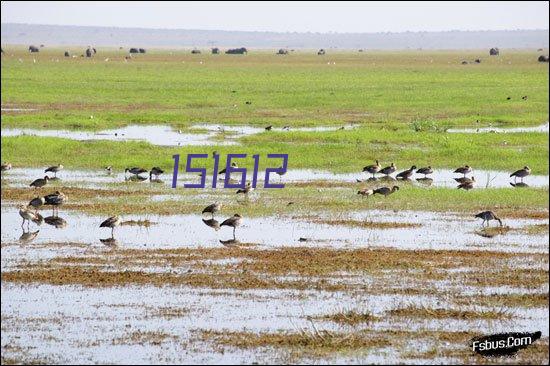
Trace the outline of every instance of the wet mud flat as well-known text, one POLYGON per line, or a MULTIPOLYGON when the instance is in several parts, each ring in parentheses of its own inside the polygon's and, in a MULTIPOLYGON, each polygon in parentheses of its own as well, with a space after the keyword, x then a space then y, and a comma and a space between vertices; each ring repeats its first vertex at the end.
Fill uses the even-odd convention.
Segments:
POLYGON ((2 249, 2 279, 2 337, 3 361, 28 362, 198 362, 395 362, 488 362, 473 355, 467 343, 473 336, 507 331, 542 331, 543 337, 539 344, 519 353, 515 361, 542 363, 548 358, 548 282, 548 259, 546 254, 462 251, 458 250, 403 250, 387 248, 355 249, 296 247, 265 248, 244 246, 202 248, 140 249, 61 243, 33 244, 56 254, 29 261, 20 256, 29 245, 3 242, 2 249), (492 261, 491 269, 486 268, 487 261, 492 261))

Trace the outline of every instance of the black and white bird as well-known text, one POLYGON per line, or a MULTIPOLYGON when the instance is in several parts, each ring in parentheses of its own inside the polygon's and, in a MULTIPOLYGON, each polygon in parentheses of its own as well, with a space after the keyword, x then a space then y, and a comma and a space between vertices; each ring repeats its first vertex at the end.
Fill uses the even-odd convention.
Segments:
POLYGON ((153 175, 158 179, 159 175, 163 174, 164 172, 161 168, 157 167, 153 167, 150 171, 149 176, 150 174, 150 179, 151 179, 153 175))
POLYGON ((235 233, 236 227, 240 226, 242 223, 242 216, 239 214, 234 214, 233 216, 227 219, 220 224, 220 228, 222 226, 228 226, 233 227, 233 236, 235 240, 235 233))
POLYGON ((222 204, 220 203, 214 203, 209 205, 203 209, 202 214, 206 213, 210 213, 212 215, 212 219, 214 218, 214 214, 222 209, 222 204))
POLYGON ((122 222, 119 216, 113 216, 111 217, 110 217, 101 223, 99 227, 104 227, 111 228, 112 232, 111 230, 112 238, 114 235, 114 228, 120 226, 120 225, 122 222))
POLYGON ((57 172, 61 171, 64 168, 62 164, 58 164, 58 165, 48 167, 50 168, 45 169, 45 173, 49 172, 53 172, 54 173, 54 177, 56 177, 57 172))
POLYGON ((59 191, 56 191, 55 193, 44 196, 45 205, 51 205, 53 208, 54 214, 58 211, 58 207, 65 203, 67 198, 66 195, 59 191))
POLYGON ((147 170, 142 168, 137 167, 133 167, 131 168, 127 168, 125 169, 125 173, 129 172, 130 173, 134 175, 138 175, 143 173, 147 173, 147 170))
POLYGON ((525 167, 512 173, 510 176, 510 177, 514 177, 514 181, 515 183, 518 177, 521 178, 521 182, 523 182, 523 178, 524 178, 531 174, 531 169, 527 166, 525 166, 525 167))
POLYGON ((28 206, 30 206, 34 208, 36 210, 45 204, 45 199, 46 198, 37 196, 30 201, 28 206))

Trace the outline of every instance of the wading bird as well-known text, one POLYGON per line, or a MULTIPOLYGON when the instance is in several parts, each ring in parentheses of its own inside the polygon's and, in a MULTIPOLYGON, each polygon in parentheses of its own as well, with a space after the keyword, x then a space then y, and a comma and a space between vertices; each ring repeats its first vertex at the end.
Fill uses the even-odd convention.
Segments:
POLYGON ((38 188, 45 186, 50 178, 47 176, 43 177, 45 178, 40 178, 33 181, 30 185, 31 187, 38 188))
POLYGON ((58 207, 62 205, 66 200, 66 195, 59 191, 56 191, 55 193, 44 196, 45 205, 52 205, 54 214, 56 214, 58 210, 58 207))
POLYGON ((523 182, 523 178, 531 174, 531 169, 527 166, 523 167, 525 168, 516 171, 510 175, 510 177, 514 177, 514 184, 519 176, 520 179, 521 177, 521 182, 523 182))
POLYGON ((465 175, 472 172, 472 168, 468 165, 466 165, 461 167, 460 167, 455 170, 454 173, 463 174, 465 178, 467 176, 465 175))
POLYGON ((399 188, 398 186, 394 186, 390 189, 389 187, 384 187, 378 188, 373 191, 373 195, 376 194, 380 194, 385 196, 385 197, 399 190, 399 188))
POLYGON ((35 212, 39 208, 45 204, 45 198, 43 197, 39 197, 39 196, 34 198, 29 202, 28 206, 32 206, 35 210, 35 212))
POLYGON ((150 180, 153 174, 154 175, 155 175, 157 180, 160 177, 158 176, 164 173, 164 172, 161 168, 157 167, 153 167, 150 172, 150 180))
POLYGON ((30 221, 33 221, 35 224, 40 225, 42 224, 43 218, 39 213, 33 211, 27 207, 23 206, 25 205, 20 205, 19 208, 19 214, 23 219, 21 226, 23 228, 25 221, 27 221, 27 230, 29 227, 30 221))
POLYGON ((211 213, 212 217, 212 220, 214 217, 214 213, 215 213, 221 210, 222 206, 222 204, 220 203, 214 203, 209 205, 203 209, 202 214, 207 213, 211 213))
POLYGON ((376 160, 376 164, 365 166, 362 171, 365 172, 371 173, 373 178, 374 178, 376 173, 378 173, 381 169, 381 167, 378 160, 376 160))
POLYGON ((111 232, 112 238, 114 235, 114 228, 121 225, 121 219, 117 216, 112 216, 114 217, 110 217, 101 223, 99 227, 104 227, 111 228, 112 231, 111 232))
POLYGON ((235 215, 227 219, 220 224, 220 228, 222 226, 228 226, 233 227, 233 236, 235 240, 235 233, 236 227, 240 226, 242 223, 242 216, 239 214, 233 214, 235 215))
POLYGON ((125 173, 129 172, 134 175, 137 175, 148 172, 146 171, 148 170, 141 168, 137 167, 133 167, 131 168, 127 168, 125 169, 125 173))
POLYGON ((57 172, 61 171, 64 168, 63 165, 59 164, 58 165, 52 166, 44 170, 46 171, 43 172, 47 173, 48 172, 52 172, 54 173, 54 177, 56 177, 57 172))
POLYGON ((425 179, 427 176, 427 175, 434 173, 431 167, 432 166, 427 166, 429 167, 423 167, 417 170, 416 173, 419 174, 423 174, 425 179))
POLYGON ((487 226, 489 226, 489 222, 490 220, 494 220, 498 221, 501 227, 503 226, 501 219, 500 219, 491 211, 483 211, 483 212, 476 214, 475 217, 483 219, 482 224, 483 227, 486 221, 487 222, 487 226))
POLYGON ((396 177, 397 179, 408 180, 410 179, 416 169, 416 166, 414 165, 409 169, 404 171, 397 174, 396 177))

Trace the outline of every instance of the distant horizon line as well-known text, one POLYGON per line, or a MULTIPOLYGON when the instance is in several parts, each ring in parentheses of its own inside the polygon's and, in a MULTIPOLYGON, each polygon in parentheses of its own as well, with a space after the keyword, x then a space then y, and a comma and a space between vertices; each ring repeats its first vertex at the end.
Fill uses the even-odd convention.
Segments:
POLYGON ((466 30, 455 29, 445 30, 415 31, 393 31, 349 32, 327 31, 322 32, 318 31, 288 31, 236 30, 212 29, 186 28, 162 28, 140 27, 118 26, 92 25, 57 24, 31 23, 16 23, 10 22, 8 23, 0 23, 2 25, 14 25, 37 26, 68 27, 91 28, 122 29, 156 30, 165 31, 196 31, 227 32, 260 33, 291 34, 337 34, 341 35, 350 34, 396 34, 419 33, 436 33, 459 32, 467 32, 471 33, 476 32, 507 32, 530 31, 549 31, 549 28, 533 28, 529 29, 525 28, 517 29, 488 29, 466 30))

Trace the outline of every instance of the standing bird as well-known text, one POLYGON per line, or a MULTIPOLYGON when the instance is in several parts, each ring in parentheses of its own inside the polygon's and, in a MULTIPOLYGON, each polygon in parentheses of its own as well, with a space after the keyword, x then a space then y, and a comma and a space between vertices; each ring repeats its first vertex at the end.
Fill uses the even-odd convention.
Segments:
POLYGON ((156 176, 156 179, 158 179, 159 175, 163 174, 164 172, 161 168, 157 167, 153 167, 150 172, 150 180, 153 174, 154 175, 156 176))
POLYGON ((376 194, 380 194, 385 196, 385 197, 399 190, 399 188, 398 186, 394 186, 390 189, 389 187, 383 187, 376 189, 373 191, 373 195, 376 194))
MULTIPOLYGON (((238 167, 237 163, 233 162, 231 163, 231 167, 235 168, 239 168, 238 167)), ((225 168, 221 170, 217 173, 220 174, 225 174, 226 172, 226 168, 225 168)))
POLYGON ((404 171, 397 174, 396 178, 399 179, 405 180, 409 180, 410 178, 413 174, 416 169, 416 166, 414 165, 409 169, 404 171))
POLYGON ((203 209, 202 214, 207 213, 211 213, 212 217, 212 220, 214 217, 214 213, 215 213, 221 210, 222 206, 222 204, 220 203, 213 203, 203 209))
POLYGON ((137 167, 133 167, 131 168, 127 168, 125 169, 125 173, 130 172, 132 174, 137 175, 148 172, 146 171, 148 170, 141 168, 137 167))
POLYGON ((114 217, 110 217, 101 223, 99 227, 104 227, 111 228, 112 230, 112 238, 114 235, 114 228, 121 225, 121 219, 117 216, 112 216, 114 217))
POLYGON ((104 168, 107 173, 108 174, 112 174, 112 166, 108 166, 104 168))
POLYGON ((10 163, 5 163, 0 165, 2 173, 3 172, 9 170, 13 169, 12 168, 12 164, 10 163))
POLYGON ((380 173, 385 175, 388 176, 396 171, 396 166, 392 162, 391 165, 380 170, 380 173))
POLYGON ((29 203, 28 206, 32 206, 35 210, 36 211, 42 206, 45 204, 45 199, 46 198, 37 196, 38 197, 33 198, 29 203))
POLYGON ((27 207, 23 206, 25 205, 20 205, 19 208, 19 213, 23 220, 21 225, 22 229, 26 220, 27 222, 27 228, 28 230, 29 226, 30 221, 32 221, 38 225, 42 225, 43 217, 38 213, 33 211, 27 207))
POLYGON ((252 187, 250 182, 249 181, 244 189, 238 189, 236 193, 237 194, 242 193, 246 195, 251 191, 255 189, 252 187))
POLYGON ((490 220, 494 220, 498 221, 501 227, 503 226, 501 219, 500 219, 491 211, 483 211, 483 212, 476 214, 475 217, 483 219, 482 223, 482 227, 487 221, 487 226, 489 226, 489 222, 490 220))
POLYGON ((66 200, 66 195, 59 191, 56 191, 55 193, 44 196, 45 205, 51 205, 53 208, 54 213, 55 213, 57 208, 63 204, 66 200))
POLYGON ((468 165, 465 165, 465 166, 457 168, 454 172, 455 173, 463 174, 465 178, 467 176, 465 175, 472 172, 472 168, 468 165))
POLYGON ((46 169, 45 168, 45 173, 49 172, 53 172, 54 173, 54 177, 56 177, 57 172, 61 171, 64 168, 63 165, 59 164, 58 165, 52 166, 46 169))
POLYGON ((368 189, 367 188, 360 190, 356 193, 364 197, 368 197, 374 194, 374 191, 372 189, 368 189))
POLYGON ((266 129, 264 130, 271 131, 273 126, 271 125, 264 128, 266 129))
POLYGON ((233 236, 235 240, 235 229, 242 224, 242 216, 238 214, 233 214, 235 215, 227 219, 220 224, 220 228, 222 226, 229 226, 233 227, 233 236))
POLYGON ((381 169, 381 167, 378 160, 376 160, 376 164, 365 166, 362 171, 365 172, 371 173, 373 178, 374 178, 376 173, 378 173, 381 169))
POLYGON ((521 178, 521 182, 523 182, 523 178, 531 174, 531 169, 527 166, 523 167, 525 168, 516 171, 510 175, 510 177, 514 177, 514 183, 516 182, 517 178, 517 177, 521 178))
POLYGON ((424 167, 417 170, 416 173, 419 174, 423 174, 425 179, 427 176, 427 175, 434 173, 431 167, 432 166, 427 166, 429 167, 424 167))
POLYGON ((45 186, 50 178, 47 176, 43 177, 45 178, 40 178, 33 181, 30 185, 31 187, 38 188, 45 186))

